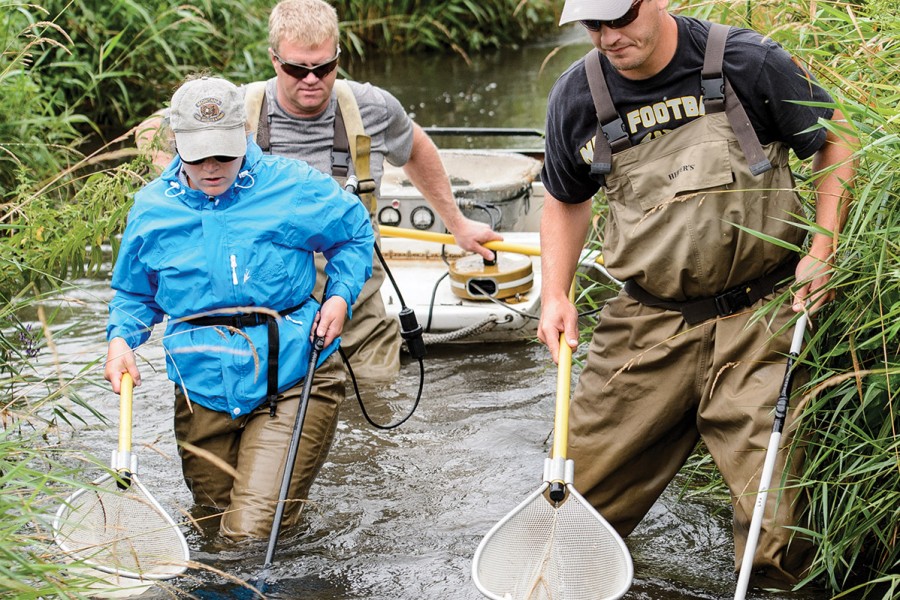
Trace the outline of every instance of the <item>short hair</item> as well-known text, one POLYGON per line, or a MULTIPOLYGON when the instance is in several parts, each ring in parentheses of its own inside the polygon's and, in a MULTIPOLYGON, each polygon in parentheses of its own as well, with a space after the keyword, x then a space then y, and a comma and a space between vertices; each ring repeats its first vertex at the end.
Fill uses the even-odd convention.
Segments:
POLYGON ((323 0, 282 0, 273 9, 269 17, 269 46, 278 53, 281 41, 291 41, 313 46, 333 39, 336 49, 339 39, 338 17, 335 8, 323 0))

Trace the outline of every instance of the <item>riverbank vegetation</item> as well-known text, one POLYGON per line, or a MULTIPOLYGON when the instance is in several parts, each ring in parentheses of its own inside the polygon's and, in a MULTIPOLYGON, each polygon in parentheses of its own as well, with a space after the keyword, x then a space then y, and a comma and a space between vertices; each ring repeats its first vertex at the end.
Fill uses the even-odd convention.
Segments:
MULTIPOLYGON (((55 508, 62 498, 52 496, 53 482, 66 479, 61 465, 43 460, 52 454, 58 430, 77 414, 52 405, 59 396, 79 400, 69 382, 52 381, 32 368, 36 354, 53 352, 53 318, 36 309, 48 295, 66 287, 73 278, 97 273, 123 225, 128 206, 121 200, 145 181, 147 166, 118 140, 143 116, 158 107, 189 71, 208 66, 239 82, 268 77, 265 34, 268 2, 205 0, 184 6, 162 1, 50 0, 39 5, 0 0, 0 217, 0 384, 4 391, 0 440, 0 500, 6 525, 0 541, 0 595, 15 594, 26 580, 47 596, 62 585, 50 555, 41 511, 55 508)), ((841 242, 833 281, 838 299, 818 316, 801 359, 811 372, 811 383, 802 390, 807 461, 805 491, 812 507, 800 533, 815 538, 819 548, 808 581, 824 582, 836 597, 900 598, 900 305, 900 183, 895 169, 900 160, 900 90, 897 85, 896 58, 900 49, 900 18, 896 0, 859 2, 774 0, 765 2, 697 3, 682 9, 699 16, 755 27, 781 42, 832 91, 849 122, 844 128, 860 139, 855 199, 841 242)), ((342 46, 356 57, 368 59, 380 52, 452 51, 465 56, 491 47, 522 44, 555 30, 560 2, 526 0, 446 1, 433 3, 348 0, 337 3, 343 22, 342 46)))

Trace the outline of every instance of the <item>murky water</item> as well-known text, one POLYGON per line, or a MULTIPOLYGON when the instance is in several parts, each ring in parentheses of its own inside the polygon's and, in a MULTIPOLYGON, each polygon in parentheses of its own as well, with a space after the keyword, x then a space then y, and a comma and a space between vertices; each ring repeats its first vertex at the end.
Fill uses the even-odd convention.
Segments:
MULTIPOLYGON (((475 600, 482 597, 471 581, 472 558, 479 542, 489 529, 541 484, 543 459, 548 455, 554 410, 556 370, 543 346, 527 343, 430 348, 425 361, 425 391, 415 416, 395 430, 385 431, 370 427, 352 395, 344 404, 335 445, 311 493, 306 522, 299 530, 283 531, 275 556, 271 597, 325 600, 475 600)), ((199 597, 204 598, 251 597, 237 583, 258 575, 265 555, 266 542, 237 545, 223 542, 214 535, 215 523, 186 524, 192 500, 182 481, 172 434, 172 386, 165 376, 162 352, 156 335, 141 349, 143 384, 134 395, 134 446, 143 483, 174 517, 184 521, 193 559, 201 564, 184 579, 144 593, 143 598, 199 597)), ((626 599, 664 600, 732 598, 734 582, 729 509, 717 499, 679 501, 677 480, 627 542, 635 563, 635 582, 626 599)), ((102 366, 92 363, 105 356, 104 326, 105 304, 111 296, 105 281, 84 282, 66 297, 62 318, 71 328, 57 335, 58 361, 45 351, 36 367, 45 374, 56 370, 65 380, 77 379, 76 388, 111 420, 111 426, 91 425, 64 436, 64 446, 78 448, 105 463, 117 440, 118 399, 102 381, 102 366)), ((368 414, 381 423, 394 422, 410 410, 416 393, 419 366, 409 362, 395 384, 383 389, 362 389, 368 414)), ((778 596, 809 600, 823 596, 806 593, 778 596)), ((90 481, 100 473, 87 471, 83 480, 90 481)), ((748 598, 773 598, 769 594, 752 595, 748 598)))
MULTIPOLYGON (((548 93, 557 77, 591 47, 583 32, 573 28, 566 31, 558 38, 515 49, 511 48, 471 55, 468 62, 460 55, 415 54, 372 59, 347 65, 347 71, 352 78, 373 83, 391 91, 422 127, 506 127, 543 129, 548 93)), ((514 142, 513 147, 526 146, 522 140, 504 140, 514 142)), ((473 147, 484 147, 473 139, 469 144, 473 147)))

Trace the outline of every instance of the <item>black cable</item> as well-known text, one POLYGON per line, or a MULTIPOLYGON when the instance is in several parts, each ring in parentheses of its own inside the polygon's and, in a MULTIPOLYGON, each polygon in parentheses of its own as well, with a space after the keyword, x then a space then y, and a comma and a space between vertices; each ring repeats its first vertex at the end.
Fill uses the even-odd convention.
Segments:
POLYGON ((447 271, 437 280, 433 288, 430 300, 429 307, 428 317, 426 323, 425 332, 430 332, 434 309, 435 305, 436 295, 438 288, 440 284, 445 278, 449 276, 449 271, 447 271))
POLYGON ((490 228, 495 231, 502 222, 502 211, 496 205, 479 203, 475 202, 470 204, 471 207, 479 209, 485 212, 490 222, 490 228), (496 213, 496 217, 495 219, 494 213, 496 213))
MULTIPOLYGON (((421 398, 424 384, 424 364, 422 360, 426 353, 426 349, 422 336, 423 330, 417 321, 414 311, 406 305, 397 283, 380 249, 379 243, 374 243, 374 250, 398 298, 401 308, 399 315, 401 337, 406 341, 407 348, 411 356, 419 362, 420 368, 419 386, 415 403, 409 414, 396 424, 388 426, 376 424, 368 415, 358 389, 357 383, 348 359, 340 346, 339 353, 349 373, 362 412, 369 423, 380 429, 392 429, 398 426, 410 418, 416 409, 421 398)), ((350 176, 345 185, 345 190, 355 195, 358 191, 358 182, 355 176, 350 176)))
POLYGON ((371 418, 366 409, 359 390, 357 382, 348 358, 341 347, 339 353, 349 373, 353 389, 359 404, 362 414, 369 424, 378 429, 386 430, 390 430, 398 427, 407 421, 415 412, 420 402, 424 385, 424 364, 422 359, 418 359, 420 376, 417 395, 414 403, 411 409, 407 415, 395 423, 387 425, 378 424, 371 418))
POLYGON ((397 294, 400 305, 404 308, 407 308, 398 285, 395 280, 380 249, 379 244, 375 243, 374 246, 375 251, 378 258, 384 268, 385 272, 397 294))

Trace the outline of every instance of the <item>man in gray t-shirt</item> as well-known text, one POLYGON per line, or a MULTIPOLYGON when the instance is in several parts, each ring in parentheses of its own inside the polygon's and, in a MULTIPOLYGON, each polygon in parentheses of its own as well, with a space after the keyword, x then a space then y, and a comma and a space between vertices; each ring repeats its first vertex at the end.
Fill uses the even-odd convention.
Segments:
MULTIPOLYGON (((265 82, 265 95, 270 100, 267 104, 270 135, 270 153, 303 160, 319 171, 332 173, 332 148, 334 141, 335 110, 337 103, 336 94, 332 92, 321 112, 314 115, 299 115, 288 111, 282 102, 278 100, 279 85, 277 76, 265 82)), ((370 173, 379 188, 384 169, 383 165, 385 160, 396 166, 406 165, 414 148, 414 132, 417 128, 397 99, 387 91, 367 83, 347 81, 357 102, 364 131, 371 139, 370 173)))

